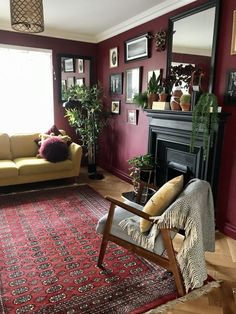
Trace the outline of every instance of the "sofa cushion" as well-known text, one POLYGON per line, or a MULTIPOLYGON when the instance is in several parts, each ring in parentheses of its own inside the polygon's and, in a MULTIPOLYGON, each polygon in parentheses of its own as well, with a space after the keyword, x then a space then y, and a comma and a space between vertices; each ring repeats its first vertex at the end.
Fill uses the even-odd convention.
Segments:
POLYGON ((0 178, 13 177, 18 176, 18 169, 16 165, 13 161, 9 160, 0 160, 0 178))
POLYGON ((39 154, 47 160, 51 162, 58 162, 66 160, 68 157, 68 147, 66 143, 61 139, 56 136, 53 136, 43 141, 39 150, 39 154))
POLYGON ((56 163, 52 163, 44 159, 39 158, 35 157, 27 157, 23 158, 17 158, 13 160, 16 164, 16 165, 19 170, 19 175, 28 175, 45 173, 72 170, 73 166, 73 165, 72 161, 67 159, 67 160, 56 163))
POLYGON ((12 157, 10 149, 10 142, 8 134, 4 133, 0 133, 0 160, 5 160, 3 159, 10 160, 12 159, 12 157))
POLYGON ((12 156, 12 158, 31 157, 36 156, 38 149, 38 147, 34 140, 38 135, 40 133, 31 133, 27 134, 19 134, 11 135, 10 138, 10 144, 12 156))

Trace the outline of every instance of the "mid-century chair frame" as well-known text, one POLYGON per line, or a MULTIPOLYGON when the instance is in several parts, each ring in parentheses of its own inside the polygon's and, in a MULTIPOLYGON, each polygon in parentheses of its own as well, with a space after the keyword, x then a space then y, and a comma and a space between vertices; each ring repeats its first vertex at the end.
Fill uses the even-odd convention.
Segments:
MULTIPOLYGON (((182 276, 177 262, 173 245, 172 240, 170 233, 171 229, 160 228, 164 246, 168 257, 167 258, 145 249, 137 245, 131 243, 111 234, 111 230, 113 219, 114 214, 116 206, 118 206, 136 215, 152 222, 151 216, 146 213, 139 210, 127 204, 107 196, 106 199, 111 203, 108 215, 103 232, 103 236, 99 255, 98 262, 98 267, 102 267, 102 264, 108 242, 111 241, 139 255, 164 268, 173 273, 174 278, 177 289, 178 295, 182 296, 186 294, 182 276)), ((153 188, 153 185, 147 184, 141 182, 139 191, 137 197, 137 203, 140 202, 142 194, 143 188, 146 186, 153 188)))

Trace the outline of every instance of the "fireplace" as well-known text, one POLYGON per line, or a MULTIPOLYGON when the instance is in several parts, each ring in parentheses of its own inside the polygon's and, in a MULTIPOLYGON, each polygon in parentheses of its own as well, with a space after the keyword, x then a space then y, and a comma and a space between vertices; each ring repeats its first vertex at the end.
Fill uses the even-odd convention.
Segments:
POLYGON ((156 157, 157 165, 155 175, 155 185, 160 186, 170 179, 183 173, 186 184, 191 178, 199 178, 208 181, 211 185, 214 197, 216 197, 220 162, 220 158, 223 139, 224 126, 227 115, 223 113, 219 114, 219 122, 212 139, 208 138, 213 144, 209 147, 208 156, 204 161, 203 154, 203 135, 200 131, 196 141, 193 154, 189 152, 189 147, 192 125, 192 116, 191 112, 173 111, 146 110, 146 113, 149 119, 149 136, 148 149, 149 153, 156 157))

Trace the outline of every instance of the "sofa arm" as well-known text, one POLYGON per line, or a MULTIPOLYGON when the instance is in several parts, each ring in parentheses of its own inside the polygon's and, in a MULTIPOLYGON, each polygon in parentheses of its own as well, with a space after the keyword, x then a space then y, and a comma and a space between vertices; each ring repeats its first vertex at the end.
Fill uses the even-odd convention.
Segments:
POLYGON ((75 176, 77 176, 79 175, 81 162, 82 156, 82 146, 73 142, 72 142, 69 147, 69 159, 72 161, 74 170, 75 172, 75 176))

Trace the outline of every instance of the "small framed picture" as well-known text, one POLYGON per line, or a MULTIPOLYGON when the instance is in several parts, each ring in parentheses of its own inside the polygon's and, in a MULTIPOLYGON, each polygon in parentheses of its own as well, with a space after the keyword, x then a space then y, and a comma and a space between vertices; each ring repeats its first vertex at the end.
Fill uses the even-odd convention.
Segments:
POLYGON ((120 114, 120 105, 121 101, 119 100, 115 100, 111 102, 111 113, 114 114, 120 114))
POLYGON ((148 40, 149 34, 147 33, 138 37, 125 41, 125 62, 129 62, 138 59, 148 58, 149 57, 149 53, 148 40))
POLYGON ((116 47, 111 49, 110 48, 109 56, 110 64, 110 68, 118 67, 118 47, 116 47))
POLYGON ((228 71, 226 84, 226 88, 225 92, 224 99, 225 104, 232 104, 236 105, 236 69, 231 69, 233 70, 228 71))
POLYGON ((76 80, 75 84, 79 86, 83 86, 84 84, 84 78, 76 78, 76 80))
POLYGON ((113 94, 122 94, 122 73, 118 74, 111 74, 110 77, 110 93, 113 94))
POLYGON ((127 122, 130 124, 137 125, 137 110, 133 109, 127 109, 127 122))
POLYGON ((75 72, 75 69, 74 58, 65 58, 64 61, 64 72, 75 72))
POLYGON ((78 61, 78 73, 84 73, 84 60, 82 59, 78 59, 77 63, 78 61))
POLYGON ((69 88, 75 85, 75 77, 68 77, 67 80, 67 85, 66 83, 67 87, 68 88, 69 88))

